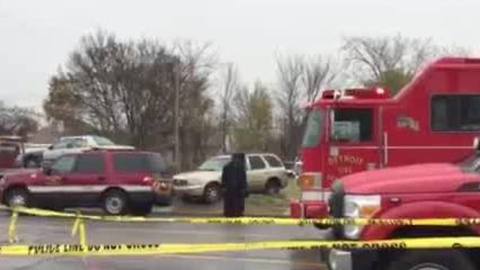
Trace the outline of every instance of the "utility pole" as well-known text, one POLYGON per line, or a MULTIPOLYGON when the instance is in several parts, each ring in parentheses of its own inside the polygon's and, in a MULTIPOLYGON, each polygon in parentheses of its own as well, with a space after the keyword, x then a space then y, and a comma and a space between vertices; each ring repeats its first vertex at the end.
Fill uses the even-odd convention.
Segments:
POLYGON ((175 165, 177 172, 181 171, 181 158, 180 149, 179 126, 179 105, 180 99, 179 101, 180 91, 180 65, 178 61, 174 64, 174 89, 175 93, 174 110, 174 149, 175 161, 175 165))

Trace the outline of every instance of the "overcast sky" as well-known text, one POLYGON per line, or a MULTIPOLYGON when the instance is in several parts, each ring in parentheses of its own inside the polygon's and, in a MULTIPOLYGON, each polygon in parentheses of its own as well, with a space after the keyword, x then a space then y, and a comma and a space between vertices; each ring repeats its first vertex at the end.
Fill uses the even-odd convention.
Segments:
POLYGON ((385 0, 236 0, 151 0, 122 1, 118 0, 0 0, 0 99, 6 103, 40 108, 42 101, 47 96, 48 79, 67 58, 69 53, 76 47, 81 36, 100 28, 116 33, 121 38, 153 37, 167 42, 179 38, 213 42, 222 61, 238 63, 242 79, 247 83, 259 78, 268 82, 275 81, 274 52, 307 53, 334 53, 340 45, 344 35, 369 35, 374 36, 400 34, 410 37, 431 37, 438 45, 453 45, 465 47, 476 52, 480 44, 480 33, 477 28, 480 23, 480 0, 405 0, 401 1, 385 0))

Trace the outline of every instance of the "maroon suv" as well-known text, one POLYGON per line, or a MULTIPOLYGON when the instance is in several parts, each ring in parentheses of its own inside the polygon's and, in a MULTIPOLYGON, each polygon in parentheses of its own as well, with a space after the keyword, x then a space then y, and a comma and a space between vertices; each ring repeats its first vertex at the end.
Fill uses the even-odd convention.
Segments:
POLYGON ((156 153, 135 151, 91 151, 82 153, 62 156, 49 169, 39 170, 22 170, 5 174, 0 181, 0 196, 1 202, 10 206, 20 205, 53 209, 60 209, 68 207, 102 207, 106 213, 116 215, 128 213, 141 214, 148 214, 158 197, 172 197, 171 180, 165 177, 166 167, 161 155, 156 153))

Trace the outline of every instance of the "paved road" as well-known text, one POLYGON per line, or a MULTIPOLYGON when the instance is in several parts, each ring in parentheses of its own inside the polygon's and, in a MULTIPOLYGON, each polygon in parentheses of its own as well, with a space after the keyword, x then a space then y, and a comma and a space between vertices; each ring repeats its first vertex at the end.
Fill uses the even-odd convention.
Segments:
MULTIPOLYGON (((0 263, 0 270, 6 269, 23 270, 52 270, 59 269, 78 270, 130 270, 159 269, 174 270, 193 269, 197 270, 208 269, 227 269, 232 270, 243 269, 297 269, 301 270, 316 269, 324 269, 318 251, 256 251, 237 253, 210 253, 199 255, 188 255, 100 258, 1 258, 0 263)), ((148 223, 141 224, 123 223, 104 223, 91 222, 87 223, 88 239, 90 244, 141 243, 198 243, 254 241, 292 239, 320 239, 324 234, 312 227, 249 226, 170 224, 148 223)), ((19 219, 18 233, 21 243, 34 243, 38 244, 49 243, 78 243, 78 239, 73 239, 69 235, 73 221, 61 219, 50 219, 22 216, 19 219)), ((9 217, 4 213, 0 213, 0 243, 5 244, 7 240, 7 232, 9 217)))

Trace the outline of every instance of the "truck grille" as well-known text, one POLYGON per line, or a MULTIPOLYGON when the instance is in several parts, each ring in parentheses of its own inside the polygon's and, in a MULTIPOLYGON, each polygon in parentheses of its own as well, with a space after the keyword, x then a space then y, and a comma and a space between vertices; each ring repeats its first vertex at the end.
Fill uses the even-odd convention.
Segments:
MULTIPOLYGON (((335 218, 342 218, 343 216, 344 192, 343 184, 340 181, 336 181, 332 186, 332 193, 329 202, 330 215, 335 218)), ((333 228, 333 232, 336 238, 340 238, 343 234, 343 230, 341 225, 334 225, 333 228)))

